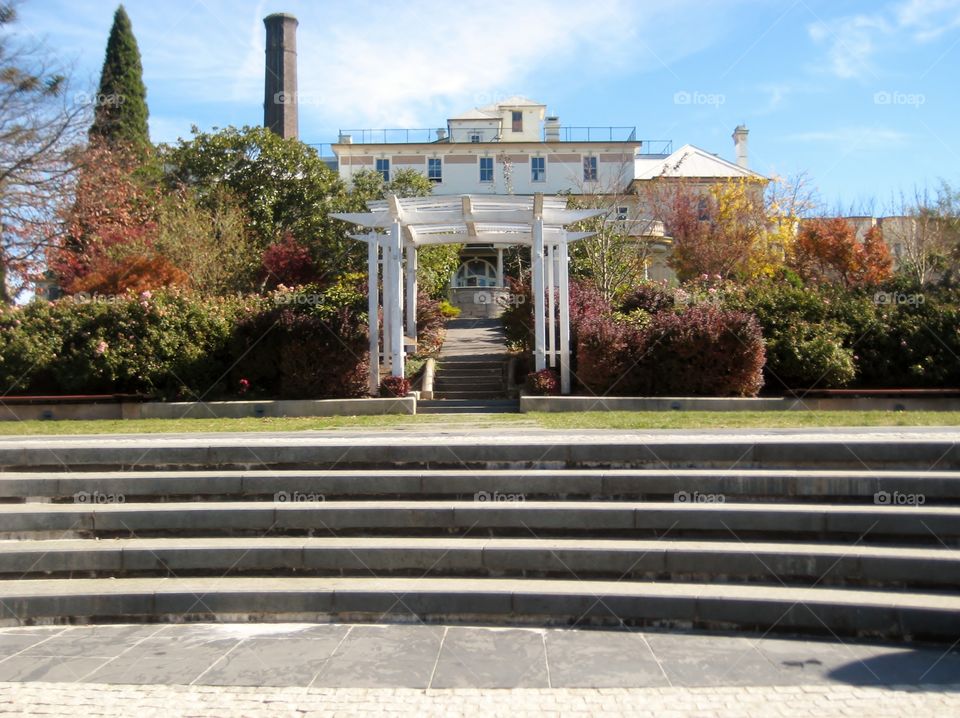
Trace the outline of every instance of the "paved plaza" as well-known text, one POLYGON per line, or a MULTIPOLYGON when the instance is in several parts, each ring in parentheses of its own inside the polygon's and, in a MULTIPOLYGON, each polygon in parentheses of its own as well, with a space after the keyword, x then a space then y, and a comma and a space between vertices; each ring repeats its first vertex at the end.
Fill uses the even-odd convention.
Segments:
POLYGON ((0 715, 355 715, 369 713, 437 715, 482 714, 770 715, 955 715, 960 713, 960 650, 946 645, 911 645, 766 636, 647 631, 503 628, 409 624, 235 624, 231 623, 8 628, 0 630, 0 715))

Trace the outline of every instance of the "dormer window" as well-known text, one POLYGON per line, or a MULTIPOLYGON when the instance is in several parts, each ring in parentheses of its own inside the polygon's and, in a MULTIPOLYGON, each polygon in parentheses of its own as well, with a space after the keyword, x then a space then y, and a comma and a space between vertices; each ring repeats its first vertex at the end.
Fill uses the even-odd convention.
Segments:
POLYGON ((523 115, 522 111, 512 111, 512 132, 523 132, 523 115))
POLYGON ((469 135, 469 141, 472 143, 480 143, 481 141, 481 135, 478 133, 474 132, 469 135))

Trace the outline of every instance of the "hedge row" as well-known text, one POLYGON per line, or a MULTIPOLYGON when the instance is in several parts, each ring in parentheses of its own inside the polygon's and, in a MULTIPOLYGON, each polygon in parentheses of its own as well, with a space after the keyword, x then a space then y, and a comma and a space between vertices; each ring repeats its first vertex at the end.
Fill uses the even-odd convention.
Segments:
POLYGON ((367 354, 366 299, 360 286, 338 285, 277 291, 269 295, 211 299, 174 291, 150 292, 113 297, 67 298, 51 303, 37 302, 21 307, 0 309, 0 385, 6 395, 122 393, 168 400, 208 400, 226 398, 325 398, 362 396, 366 391, 367 354))

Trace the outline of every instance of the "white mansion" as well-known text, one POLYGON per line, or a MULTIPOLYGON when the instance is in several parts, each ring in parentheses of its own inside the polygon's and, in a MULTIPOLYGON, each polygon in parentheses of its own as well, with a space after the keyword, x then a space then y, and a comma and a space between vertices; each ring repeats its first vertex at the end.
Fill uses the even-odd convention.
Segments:
MULTIPOLYGON (((641 199, 643 184, 658 178, 684 178, 706 182, 739 177, 766 179, 748 169, 747 129, 739 126, 734 133, 736 160, 732 162, 689 144, 673 151, 670 140, 638 140, 635 127, 562 127, 559 117, 547 115, 547 106, 522 97, 512 97, 496 104, 474 109, 448 119, 446 127, 437 129, 343 130, 332 148, 335 158, 332 163, 347 183, 358 170, 376 170, 388 181, 399 168, 414 168, 435 183, 434 195, 456 195, 565 193, 607 197, 610 204, 609 220, 623 223, 626 231, 651 243, 655 249, 647 270, 651 280, 670 276, 665 259, 669 243, 661 223, 650 220, 641 199)), ((469 306, 473 292, 457 290, 503 287, 502 247, 470 247, 453 282, 454 298, 467 312, 484 313, 486 308, 469 306)))

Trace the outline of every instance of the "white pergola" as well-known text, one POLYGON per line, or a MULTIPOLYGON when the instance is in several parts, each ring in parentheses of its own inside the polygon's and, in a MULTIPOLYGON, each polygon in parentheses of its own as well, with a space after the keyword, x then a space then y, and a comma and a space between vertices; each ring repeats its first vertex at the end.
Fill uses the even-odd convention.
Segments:
POLYGON ((379 285, 383 286, 383 363, 393 376, 404 376, 405 345, 416 342, 417 247, 454 243, 463 244, 523 245, 531 247, 532 290, 534 302, 535 364, 538 371, 548 366, 560 369, 562 394, 570 393, 569 305, 568 300, 568 243, 593 235, 588 232, 568 232, 566 226, 603 213, 601 209, 570 210, 566 206, 566 198, 535 196, 491 195, 434 196, 423 198, 400 198, 391 194, 386 200, 367 203, 369 212, 332 214, 336 218, 367 228, 367 233, 349 235, 368 245, 369 334, 370 338, 370 390, 375 394, 379 388, 381 363, 378 309, 380 304, 379 285))

